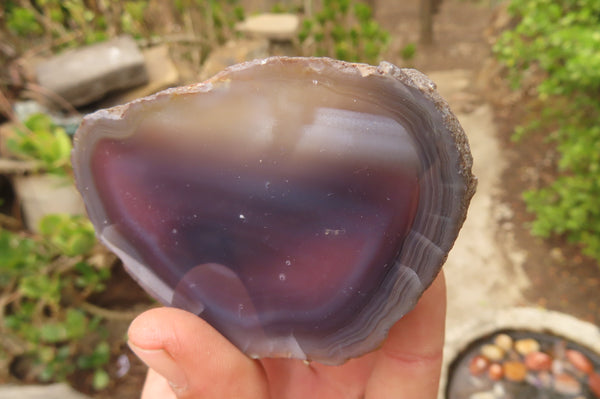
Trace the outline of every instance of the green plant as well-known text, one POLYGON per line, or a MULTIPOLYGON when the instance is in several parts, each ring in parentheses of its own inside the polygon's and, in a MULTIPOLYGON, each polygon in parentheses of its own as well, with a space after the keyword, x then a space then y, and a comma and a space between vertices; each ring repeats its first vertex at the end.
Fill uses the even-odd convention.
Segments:
POLYGON ((377 63, 382 53, 386 49, 390 39, 390 34, 374 20, 370 6, 362 2, 350 0, 323 0, 321 9, 315 13, 313 17, 303 19, 298 38, 305 55, 326 56, 353 62, 365 62, 373 64, 377 63))
POLYGON ((415 57, 417 48, 415 43, 409 43, 400 50, 400 54, 401 58, 405 61, 409 61, 413 59, 415 57))
POLYGON ((75 32, 76 39, 73 43, 91 43, 103 40, 110 36, 123 33, 128 33, 140 38, 147 34, 143 23, 144 12, 148 5, 148 0, 129 0, 125 2, 109 0, 94 2, 88 2, 84 0, 50 0, 38 1, 26 0, 16 1, 8 0, 5 9, 6 23, 9 33, 17 37, 24 37, 28 38, 43 37, 52 39, 59 38, 64 39, 68 32, 75 32))
MULTIPOLYGON (((20 7, 14 7, 7 13, 6 24, 8 30, 14 34, 21 36, 38 35, 43 34, 43 27, 39 24, 33 11, 29 9, 20 7)), ((9 7, 11 3, 9 2, 9 7)))
POLYGON ((598 121, 600 114, 600 49, 600 3, 596 0, 512 0, 509 11, 520 20, 518 25, 501 36, 495 46, 497 57, 510 69, 513 85, 518 86, 533 74, 542 78, 536 85, 537 101, 542 108, 541 114, 529 117, 535 121, 516 132, 515 139, 532 130, 546 132, 548 140, 554 143, 560 158, 557 164, 557 178, 547 186, 526 192, 524 196, 529 210, 535 213, 536 218, 532 225, 532 233, 545 237, 554 234, 564 234, 569 240, 583 245, 583 252, 600 261, 600 207, 597 202, 600 197, 600 127, 598 121))
POLYGON ((164 2, 161 9, 170 15, 161 15, 173 21, 165 25, 162 20, 154 21, 148 17, 150 0, 100 0, 96 1, 78 0, 6 0, 4 7, 4 19, 0 19, 0 24, 4 22, 9 41, 14 43, 16 47, 24 51, 31 48, 31 40, 48 45, 55 50, 76 45, 95 43, 122 34, 129 34, 138 39, 161 41, 169 33, 181 38, 181 27, 188 36, 183 39, 201 50, 202 58, 215 46, 223 43, 235 35, 234 23, 243 20, 245 12, 238 0, 219 1, 215 0, 176 0, 172 2, 164 2))
POLYGON ((0 350, 14 357, 20 357, 29 361, 32 375, 41 381, 62 380, 78 370, 91 370, 93 374, 93 385, 97 390, 106 387, 109 381, 105 368, 110 356, 105 332, 102 327, 103 316, 95 313, 93 306, 87 306, 86 300, 91 294, 103 291, 107 280, 110 276, 110 264, 99 264, 94 259, 102 250, 96 243, 93 228, 88 220, 82 216, 50 215, 41 221, 41 236, 30 237, 0 229, 0 334, 7 339, 0 344, 0 350))
POLYGON ((17 128, 15 132, 15 136, 7 141, 7 147, 13 154, 23 159, 34 160, 39 162, 39 168, 47 172, 64 175, 70 171, 70 154, 72 146, 71 141, 63 128, 55 125, 50 117, 44 114, 33 114, 24 123, 25 129, 17 128))

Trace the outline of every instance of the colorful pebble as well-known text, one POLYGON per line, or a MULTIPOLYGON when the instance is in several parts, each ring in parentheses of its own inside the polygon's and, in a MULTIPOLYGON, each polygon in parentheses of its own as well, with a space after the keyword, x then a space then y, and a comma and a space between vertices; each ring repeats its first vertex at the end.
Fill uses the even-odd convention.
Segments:
POLYGON ((567 360, 577 369, 585 373, 585 374, 589 374, 593 372, 593 366, 590 360, 584 355, 580 352, 576 350, 567 350, 566 353, 567 360))

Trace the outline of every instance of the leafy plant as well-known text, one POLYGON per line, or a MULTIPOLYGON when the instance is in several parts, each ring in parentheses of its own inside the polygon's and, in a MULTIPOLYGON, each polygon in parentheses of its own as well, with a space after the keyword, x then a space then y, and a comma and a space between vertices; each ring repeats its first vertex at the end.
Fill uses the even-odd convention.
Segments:
POLYGON ((29 9, 20 7, 14 7, 7 15, 6 25, 9 31, 17 35, 21 36, 38 35, 43 33, 43 27, 39 24, 33 11, 29 9))
POLYGON ((94 388, 103 389, 108 383, 105 367, 108 362, 110 353, 102 326, 102 315, 94 314, 93 307, 86 306, 86 300, 91 294, 105 290, 105 282, 110 276, 110 264, 99 264, 94 258, 101 249, 96 244, 92 224, 84 217, 61 215, 49 215, 41 221, 41 236, 30 237, 0 229, 0 333, 8 340, 3 340, 0 350, 14 357, 18 356, 30 360, 33 376, 41 381, 62 380, 77 370, 93 370, 94 388))
POLYGON ((40 168, 47 172, 64 175, 70 171, 70 155, 72 147, 71 141, 64 129, 54 124, 51 118, 45 114, 33 114, 24 123, 25 129, 16 129, 15 136, 7 141, 7 148, 15 155, 24 159, 35 160, 40 162, 40 168))
POLYGON ((496 56, 510 69, 512 82, 516 86, 523 84, 525 78, 534 74, 541 76, 541 82, 537 84, 537 100, 543 109, 541 115, 531 117, 535 122, 517 131, 516 140, 529 130, 545 131, 549 140, 554 143, 560 156, 557 166, 558 177, 547 186, 526 192, 524 196, 528 209, 537 215, 531 229, 534 234, 545 237, 555 234, 564 234, 572 241, 582 245, 585 253, 600 261, 600 207, 597 202, 600 197, 600 127, 597 122, 600 115, 600 50, 600 3, 596 0, 512 0, 509 11, 520 20, 515 29, 503 33, 495 46, 496 56))
POLYGON ((103 40, 110 36, 124 33, 128 33, 138 37, 143 37, 146 33, 143 21, 143 14, 148 5, 148 0, 129 0, 125 2, 110 0, 99 2, 88 2, 84 0, 49 0, 39 1, 25 0, 16 2, 8 0, 5 7, 6 23, 9 32, 18 37, 34 37, 63 38, 69 32, 76 32, 76 39, 73 43, 91 43, 103 40))
POLYGON ((377 63, 383 51, 387 48, 390 38, 389 33, 385 30, 374 20, 370 6, 362 2, 350 0, 323 0, 321 9, 315 13, 312 18, 305 18, 302 23, 298 38, 306 55, 326 56, 353 62, 365 62, 373 64, 377 63))
POLYGON ((164 2, 164 9, 172 13, 173 21, 168 27, 155 22, 148 18, 150 0, 104 0, 100 1, 72 0, 65 1, 61 0, 7 0, 4 9, 4 23, 11 42, 24 51, 31 48, 31 39, 50 45, 55 50, 65 47, 98 42, 122 34, 129 34, 138 39, 162 41, 167 32, 181 38, 182 29, 189 36, 184 39, 200 49, 204 59, 209 50, 235 35, 234 24, 244 18, 244 9, 239 4, 239 0, 228 0, 223 2, 215 0, 176 0, 172 2, 164 2))
POLYGON ((415 57, 417 48, 415 43, 409 43, 400 50, 400 54, 401 58, 405 61, 409 61, 413 59, 415 57))

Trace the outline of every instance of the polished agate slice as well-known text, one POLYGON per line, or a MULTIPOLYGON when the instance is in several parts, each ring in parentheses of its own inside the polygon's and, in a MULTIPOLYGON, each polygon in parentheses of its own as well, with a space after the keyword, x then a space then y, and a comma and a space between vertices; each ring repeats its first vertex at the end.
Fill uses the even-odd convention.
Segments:
POLYGON ((182 308, 200 316, 251 357, 289 357, 336 364, 378 348, 391 326, 412 308, 439 271, 461 227, 475 186, 467 140, 458 122, 424 74, 383 63, 377 67, 318 58, 273 58, 232 66, 206 82, 170 90, 86 116, 77 134, 73 159, 77 183, 100 239, 121 258, 129 272, 148 292, 165 305, 182 308))

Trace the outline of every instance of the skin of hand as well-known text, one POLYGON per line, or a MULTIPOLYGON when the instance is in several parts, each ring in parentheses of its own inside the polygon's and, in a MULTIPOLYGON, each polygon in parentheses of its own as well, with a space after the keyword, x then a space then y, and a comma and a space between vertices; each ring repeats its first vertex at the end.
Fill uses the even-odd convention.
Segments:
POLYGON ((302 398, 327 399, 374 399, 409 398, 432 399, 437 397, 443 349, 446 303, 445 277, 441 273, 424 293, 415 308, 392 327, 386 340, 378 350, 338 366, 329 366, 292 359, 266 359, 254 360, 247 357, 208 324, 193 314, 173 308, 158 308, 147 311, 136 318, 129 327, 129 346, 150 367, 142 394, 142 399, 298 399, 302 398))

